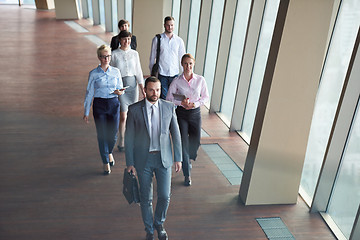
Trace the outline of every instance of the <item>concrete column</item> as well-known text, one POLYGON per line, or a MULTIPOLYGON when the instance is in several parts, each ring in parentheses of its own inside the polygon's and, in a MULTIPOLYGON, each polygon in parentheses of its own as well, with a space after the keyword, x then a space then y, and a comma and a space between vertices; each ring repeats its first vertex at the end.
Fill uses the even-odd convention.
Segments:
POLYGON ((240 188, 240 198, 247 205, 276 204, 295 204, 297 200, 302 170, 315 100, 325 53, 329 28, 333 9, 333 1, 323 0, 314 1, 310 0, 280 0, 279 9, 275 25, 273 38, 271 44, 261 92, 248 153, 244 169, 244 173, 240 188))
POLYGON ((116 32, 117 26, 118 25, 114 26, 114 20, 113 22, 114 17, 115 17, 113 13, 114 13, 113 8, 114 8, 113 3, 114 2, 110 0, 106 0, 104 1, 105 17, 105 31, 110 32, 116 32))
POLYGON ((150 74, 149 65, 149 60, 151 48, 151 42, 153 38, 156 34, 164 32, 163 21, 166 16, 171 16, 171 1, 163 0, 154 0, 150 1, 146 0, 137 0, 133 2, 133 22, 132 26, 133 34, 136 35, 137 41, 137 51, 139 52, 140 60, 144 76, 150 74))
POLYGON ((45 9, 43 10, 54 9, 55 7, 55 5, 54 0, 35 0, 35 4, 37 9, 45 9))
POLYGON ((56 15, 56 19, 79 19, 80 17, 80 15, 78 9, 78 4, 76 0, 55 0, 55 7, 56 15))
POLYGON ((96 25, 100 25, 100 15, 99 0, 92 0, 93 20, 93 24, 96 25))
POLYGON ((117 21, 118 23, 121 19, 125 19, 125 0, 118 0, 117 3, 117 21))

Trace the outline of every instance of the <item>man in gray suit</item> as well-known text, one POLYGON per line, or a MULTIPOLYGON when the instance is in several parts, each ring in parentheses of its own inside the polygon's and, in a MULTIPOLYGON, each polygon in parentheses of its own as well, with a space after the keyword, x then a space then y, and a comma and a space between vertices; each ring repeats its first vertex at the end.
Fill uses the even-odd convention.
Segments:
POLYGON ((146 239, 150 240, 154 239, 154 227, 157 231, 159 240, 169 239, 163 226, 170 200, 171 178, 173 159, 172 147, 174 151, 175 172, 181 171, 182 162, 181 137, 177 121, 174 104, 170 102, 160 99, 161 85, 160 80, 155 77, 150 77, 146 79, 144 88, 146 95, 145 99, 129 106, 126 124, 125 139, 125 151, 127 171, 137 173, 140 186, 141 210, 142 216, 146 232, 146 239), (154 215, 152 206, 153 192, 153 185, 152 180, 154 172, 157 183, 157 203, 154 215), (172 139, 173 146, 172 146, 170 138, 172 139))

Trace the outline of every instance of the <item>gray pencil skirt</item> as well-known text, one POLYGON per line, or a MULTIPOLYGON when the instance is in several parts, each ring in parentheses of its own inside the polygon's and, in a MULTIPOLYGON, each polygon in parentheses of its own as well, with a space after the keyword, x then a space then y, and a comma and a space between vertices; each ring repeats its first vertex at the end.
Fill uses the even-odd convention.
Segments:
POLYGON ((128 110, 128 106, 138 101, 138 89, 135 76, 125 76, 127 77, 122 77, 123 82, 123 86, 129 86, 129 88, 125 89, 125 93, 123 95, 119 96, 120 104, 120 112, 127 112, 128 110))

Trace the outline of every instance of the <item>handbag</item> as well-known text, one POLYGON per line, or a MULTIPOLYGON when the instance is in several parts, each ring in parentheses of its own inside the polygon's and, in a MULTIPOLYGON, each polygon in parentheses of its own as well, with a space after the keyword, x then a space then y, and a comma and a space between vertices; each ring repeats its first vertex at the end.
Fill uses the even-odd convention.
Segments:
POLYGON ((159 34, 156 35, 158 41, 157 42, 156 60, 156 61, 152 68, 151 72, 151 76, 156 76, 158 75, 159 65, 160 48, 160 41, 161 35, 159 34))
POLYGON ((123 193, 125 197, 129 204, 133 203, 132 202, 136 203, 140 203, 140 197, 139 190, 138 181, 135 175, 132 172, 128 173, 126 168, 124 169, 123 186, 123 193))

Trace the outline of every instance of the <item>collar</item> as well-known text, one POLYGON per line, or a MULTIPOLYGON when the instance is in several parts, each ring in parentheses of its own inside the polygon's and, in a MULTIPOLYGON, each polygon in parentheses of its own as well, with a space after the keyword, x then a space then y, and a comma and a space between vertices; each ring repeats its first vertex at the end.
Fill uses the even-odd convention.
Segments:
POLYGON ((150 109, 152 106, 153 105, 157 108, 158 108, 159 102, 159 100, 157 101, 153 104, 150 102, 145 98, 145 103, 147 108, 150 109))
POLYGON ((194 80, 195 75, 196 74, 192 73, 192 76, 190 80, 188 81, 185 77, 184 73, 182 73, 181 76, 182 79, 188 83, 189 83, 193 80, 194 80))
MULTIPOLYGON (((98 71, 106 73, 105 72, 101 67, 101 64, 99 64, 97 68, 98 70, 98 71)), ((109 64, 109 66, 106 72, 107 72, 111 71, 111 67, 112 68, 109 64)))

